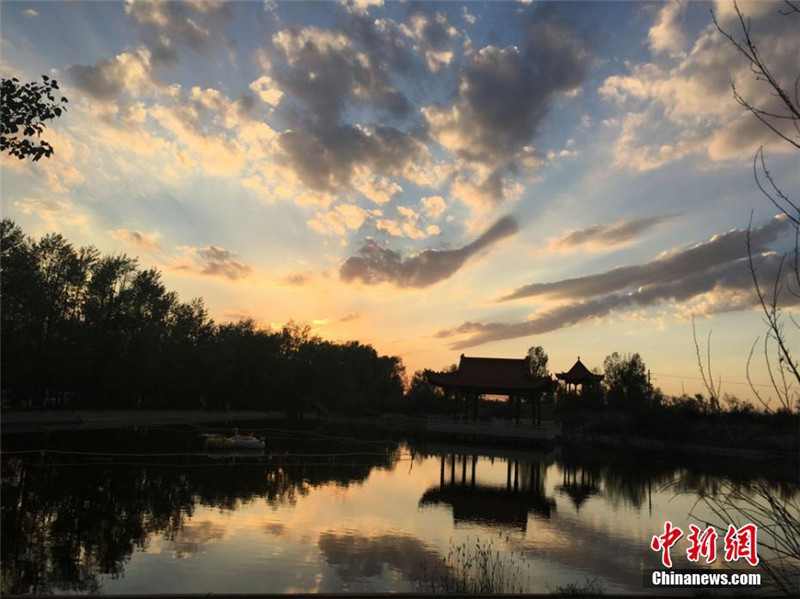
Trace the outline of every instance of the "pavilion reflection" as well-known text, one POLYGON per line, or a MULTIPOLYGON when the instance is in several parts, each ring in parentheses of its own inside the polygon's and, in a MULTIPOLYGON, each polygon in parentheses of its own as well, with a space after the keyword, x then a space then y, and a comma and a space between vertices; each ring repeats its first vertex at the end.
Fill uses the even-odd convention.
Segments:
POLYGON ((603 493, 600 487, 601 483, 601 473, 599 469, 578 467, 571 465, 562 465, 562 472, 563 480, 562 484, 555 487, 556 491, 569 497, 578 512, 582 506, 590 497, 602 495, 603 493))
POLYGON ((542 519, 549 519, 556 506, 555 500, 545 494, 545 480, 547 465, 546 455, 539 460, 525 459, 512 454, 504 456, 492 455, 488 456, 475 453, 441 453, 439 457, 440 463, 440 477, 439 484, 425 491, 419 501, 419 507, 435 505, 447 505, 452 511, 454 523, 476 523, 495 527, 510 528, 525 532, 527 528, 529 514, 542 519), (498 483, 498 474, 502 468, 505 476, 498 483))

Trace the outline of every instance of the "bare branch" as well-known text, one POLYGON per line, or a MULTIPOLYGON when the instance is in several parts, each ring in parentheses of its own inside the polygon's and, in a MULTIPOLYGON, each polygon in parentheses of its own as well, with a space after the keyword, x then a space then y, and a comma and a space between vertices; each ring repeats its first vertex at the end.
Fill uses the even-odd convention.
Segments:
POLYGON ((715 388, 711 367, 711 330, 709 333, 707 343, 707 357, 708 379, 701 358, 699 345, 697 340, 695 322, 692 314, 692 320, 693 336, 698 364, 704 386, 709 395, 713 411, 719 411, 719 392, 721 385, 721 380, 715 388))
POLYGON ((764 196, 768 198, 796 227, 800 225, 800 208, 787 197, 777 185, 766 166, 762 145, 759 149, 754 157, 753 170, 755 179, 757 186, 764 196), (764 176, 772 188, 772 192, 768 191, 764 186, 758 173, 758 166, 759 160, 764 176), (785 205, 781 204, 782 201, 785 205))
POLYGON ((772 411, 769 405, 769 399, 765 400, 755 386, 750 375, 750 366, 755 348, 760 338, 756 338, 751 348, 746 365, 746 378, 751 389, 755 396, 762 405, 766 413, 770 413, 772 411))
MULTIPOLYGON (((750 112, 779 137, 794 147, 800 149, 800 109, 799 94, 800 77, 795 80, 794 93, 794 98, 782 86, 763 59, 756 44, 751 37, 751 25, 749 19, 745 18, 735 0, 734 7, 739 24, 741 39, 735 37, 721 26, 713 10, 711 12, 713 22, 717 30, 747 61, 755 79, 765 83, 771 88, 772 95, 779 100, 782 107, 787 112, 781 113, 756 106, 739 94, 734 82, 731 82, 734 99, 744 108, 750 112), (795 129, 798 133, 798 140, 793 139, 774 125, 771 121, 792 120, 795 129)), ((785 0, 786 8, 780 13, 785 15, 794 14, 800 14, 795 3, 785 0)))

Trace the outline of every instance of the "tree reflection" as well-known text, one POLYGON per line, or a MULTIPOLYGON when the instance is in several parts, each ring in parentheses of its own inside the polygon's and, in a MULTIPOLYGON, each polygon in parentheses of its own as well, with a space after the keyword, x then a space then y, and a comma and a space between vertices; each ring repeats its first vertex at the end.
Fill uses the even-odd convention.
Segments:
POLYGON ((614 506, 625 505, 641 511, 646 505, 650 508, 652 494, 668 486, 673 487, 677 491, 694 493, 698 495, 715 495, 728 485, 741 486, 760 480, 783 499, 796 495, 800 489, 794 470, 789 463, 783 468, 767 468, 731 459, 702 460, 678 456, 666 456, 662 453, 651 454, 593 447, 589 450, 578 447, 563 447, 557 462, 562 472, 563 481, 555 490, 568 496, 577 510, 591 497, 602 496, 614 506))
POLYGON ((220 536, 220 530, 186 525, 198 505, 228 510, 262 499, 272 505, 291 504, 317 486, 333 483, 345 486, 363 481, 374 467, 389 468, 397 456, 392 444, 383 450, 342 460, 283 455, 270 458, 225 458, 213 461, 203 456, 185 456, 172 463, 155 464, 143 457, 140 463, 123 462, 124 458, 98 458, 52 454, 31 454, 2 457, 2 592, 10 594, 73 592, 91 593, 100 591, 99 575, 120 576, 134 551, 145 549, 154 535, 163 535, 177 555, 192 553, 220 536))

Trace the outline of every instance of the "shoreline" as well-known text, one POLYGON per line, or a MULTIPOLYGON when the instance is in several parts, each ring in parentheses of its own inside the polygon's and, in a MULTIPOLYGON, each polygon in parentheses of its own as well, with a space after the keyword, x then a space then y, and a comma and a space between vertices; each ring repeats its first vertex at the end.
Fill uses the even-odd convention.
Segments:
POLYGON ((669 441, 647 438, 631 438, 619 435, 585 434, 581 435, 569 435, 564 437, 563 441, 570 443, 619 448, 628 448, 667 452, 675 452, 681 455, 734 458, 763 459, 773 459, 777 458, 796 461, 800 460, 800 455, 793 453, 753 448, 712 445, 705 445, 689 442, 669 441))
MULTIPOLYGON (((54 431, 109 430, 123 428, 171 425, 190 425, 208 423, 235 423, 264 420, 288 420, 287 412, 280 411, 233 410, 229 411, 173 410, 116 411, 112 410, 45 410, 41 411, 26 411, 0 412, 0 430, 1 434, 43 433, 54 431)), ((773 459, 777 458, 797 461, 800 457, 797 453, 760 448, 723 446, 682 441, 668 441, 652 438, 634 438, 623 435, 566 432, 555 444, 577 444, 671 452, 687 455, 752 459, 773 459)), ((368 417, 353 417, 333 414, 324 416, 312 412, 298 416, 298 420, 317 420, 321 422, 358 424, 373 426, 377 425, 392 430, 413 433, 426 433, 418 419, 396 414, 368 417)))
POLYGON ((0 413, 0 430, 3 434, 49 432, 50 431, 69 431, 115 429, 142 426, 177 425, 186 425, 217 422, 242 422, 260 420, 278 420, 286 418, 286 413, 279 411, 210 411, 194 410, 190 411, 174 410, 117 411, 77 410, 35 411, 5 412, 0 413))

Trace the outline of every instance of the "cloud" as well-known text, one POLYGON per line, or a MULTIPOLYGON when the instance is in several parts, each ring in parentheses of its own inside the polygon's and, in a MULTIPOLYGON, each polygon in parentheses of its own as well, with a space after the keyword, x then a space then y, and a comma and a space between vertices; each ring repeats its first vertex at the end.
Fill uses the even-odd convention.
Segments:
POLYGON ((158 85, 153 75, 152 55, 149 49, 143 46, 134 51, 121 53, 110 59, 102 59, 93 65, 73 65, 66 70, 77 87, 97 100, 111 101, 119 97, 124 93, 136 96, 142 95, 151 91, 158 85))
POLYGON ((542 163, 531 144, 557 96, 576 90, 584 80, 592 53, 586 43, 564 26, 554 9, 546 7, 537 11, 526 25, 524 43, 520 46, 499 47, 491 44, 477 50, 467 48, 457 87, 457 100, 452 104, 433 103, 421 108, 432 139, 462 161, 464 166, 454 179, 451 193, 471 208, 473 223, 486 217, 499 202, 518 194, 518 184, 512 182, 522 173, 532 173, 542 163))
POLYGON ((466 246, 452 250, 439 250, 429 249, 403 259, 398 252, 380 246, 372 240, 368 240, 361 248, 358 255, 349 257, 341 266, 339 273, 341 280, 348 283, 356 281, 369 285, 387 282, 399 287, 410 287, 423 288, 448 278, 457 272, 470 258, 499 241, 517 232, 518 228, 515 218, 508 216, 499 220, 482 235, 466 246))
POLYGON ((652 26, 648 33, 648 42, 653 54, 665 54, 672 57, 680 57, 685 56, 684 48, 688 42, 686 34, 681 22, 683 16, 686 9, 687 0, 671 0, 664 4, 659 12, 658 20, 656 24, 652 26))
POLYGON ((456 39, 459 35, 457 30, 449 22, 445 14, 431 11, 425 4, 419 4, 412 6, 407 23, 400 26, 401 31, 414 41, 413 49, 423 56, 427 66, 431 73, 437 73, 443 68, 449 66, 453 59, 456 39))
MULTIPOLYGON (((652 284, 676 281, 693 274, 700 274, 711 271, 723 264, 744 258, 747 254, 746 242, 747 230, 735 229, 726 233, 716 235, 706 242, 699 243, 687 249, 666 252, 653 260, 636 265, 619 267, 603 273, 548 283, 537 283, 521 287, 499 301, 505 301, 537 296, 566 299, 579 299, 652 284)), ((754 252, 763 251, 782 234, 790 230, 790 221, 783 215, 779 215, 766 224, 751 231, 751 242, 754 252)))
POLYGON ((304 270, 295 272, 274 280, 275 284, 279 286, 296 287, 302 287, 314 284, 316 280, 328 278, 330 275, 328 271, 320 271, 316 272, 304 270))
POLYGON ((471 209, 471 218, 467 224, 469 230, 474 231, 484 223, 486 219, 503 199, 516 199, 523 193, 524 187, 519 183, 509 180, 502 170, 494 170, 483 180, 477 182, 471 178, 461 175, 454 177, 450 190, 452 197, 458 200, 471 209))
POLYGON ((234 280, 249 276, 253 271, 252 267, 234 259, 236 253, 220 248, 213 246, 198 250, 198 254, 202 261, 202 265, 201 272, 208 275, 221 276, 234 280))
POLYGON ((465 22, 470 25, 474 25, 478 22, 478 17, 469 13, 467 7, 463 5, 462 10, 462 17, 465 22))
POLYGON ((357 170, 364 169, 392 176, 402 176, 415 162, 426 162, 427 151, 422 142, 411 135, 393 127, 376 125, 366 127, 343 124, 321 123, 312 129, 289 130, 280 135, 278 142, 286 163, 290 166, 302 182, 312 189, 322 191, 333 191, 350 187, 352 177, 357 170))
MULTIPOLYGON (((675 32, 666 23, 674 24, 679 8, 675 3, 662 7, 657 25, 651 31, 651 50, 658 60, 628 65, 628 73, 609 76, 599 90, 601 97, 617 105, 624 114, 614 149, 614 163, 621 168, 632 168, 643 171, 654 169, 694 154, 704 154, 713 162, 750 157, 761 145, 772 151, 788 151, 789 146, 742 108, 733 98, 730 84, 734 82, 739 93, 751 103, 766 111, 783 114, 785 109, 771 87, 754 76, 746 59, 710 23, 693 42, 679 47, 675 32), (689 46, 688 53, 681 48, 689 46)), ((796 34, 796 21, 778 14, 776 4, 765 2, 750 4, 746 9, 751 35, 757 44, 759 53, 783 89, 792 89, 797 72, 797 56, 800 52, 800 38, 796 34)), ((736 38, 740 37, 739 23, 729 20, 726 11, 719 16, 724 28, 736 38)), ((792 137, 796 135, 789 119, 776 119, 772 124, 792 137)), ((732 3, 721 5, 730 8, 732 3)))
POLYGON ((646 232, 675 218, 671 215, 631 220, 626 219, 607 224, 597 224, 584 229, 572 230, 557 238, 552 238, 549 242, 549 248, 554 251, 567 252, 574 251, 580 248, 588 248, 594 250, 601 250, 630 244, 646 232))
MULTIPOLYGON (((666 301, 673 301, 686 304, 692 301, 698 312, 710 314, 755 307, 759 304, 745 257, 718 266, 709 271, 691 274, 680 279, 647 285, 625 294, 611 294, 594 299, 570 303, 540 310, 523 322, 511 323, 484 323, 466 322, 453 329, 439 331, 435 336, 441 338, 468 335, 465 339, 451 343, 449 347, 453 350, 460 350, 495 341, 544 334, 590 319, 602 318, 613 312, 650 307, 666 301)), ((764 280, 773 280, 777 276, 779 259, 775 253, 767 253, 754 255, 755 267, 764 280)), ((787 269, 781 271, 783 285, 790 283, 791 279, 787 269)))
POLYGON ((434 104, 423 109, 434 137, 444 146, 469 161, 492 165, 516 157, 536 134, 538 127, 548 112, 551 102, 558 92, 566 92, 578 86, 583 80, 590 55, 589 51, 580 40, 548 14, 544 13, 530 25, 525 46, 521 49, 515 46, 501 48, 490 45, 470 53, 466 64, 461 73, 458 87, 459 97, 457 102, 450 108, 434 104))
POLYGON ((328 30, 311 26, 298 29, 284 29, 273 35, 270 61, 271 75, 284 91, 289 91, 307 107, 315 118, 337 121, 347 103, 356 100, 369 103, 391 116, 400 117, 407 116, 413 108, 404 94, 395 88, 385 64, 360 49, 355 40, 343 31, 328 30))
POLYGON ((307 221, 308 226, 319 234, 340 236, 344 235, 349 231, 353 231, 358 230, 367 218, 368 212, 356 205, 350 204, 340 204, 326 212, 317 212, 315 217, 307 221))
POLYGON ((233 309, 235 310, 230 310, 224 313, 224 317, 227 321, 234 322, 239 322, 249 320, 255 320, 253 313, 248 310, 244 309, 233 309))
POLYGON ((345 5, 348 10, 361 14, 367 14, 372 7, 382 7, 384 4, 384 0, 338 0, 341 4, 345 5))
POLYGON ((293 286, 304 286, 311 280, 311 276, 307 273, 294 273, 283 278, 283 282, 288 285, 293 286))
POLYGON ((392 199, 403 192, 403 188, 397 183, 384 178, 371 176, 367 174, 359 178, 355 184, 356 189, 364 195, 368 199, 378 205, 388 204, 392 199))
POLYGON ((250 277, 255 273, 255 269, 248 265, 235 259, 237 254, 229 250, 213 246, 205 248, 184 247, 180 248, 188 255, 188 259, 179 261, 170 266, 174 270, 192 272, 196 274, 226 278, 234 281, 250 277))
MULTIPOLYGON (((456 327, 439 331, 436 336, 440 338, 467 337, 451 344, 451 349, 462 349, 500 340, 547 333, 588 319, 604 317, 613 312, 651 307, 667 301, 691 304, 698 312, 713 313, 744 309, 758 305, 747 260, 746 231, 734 230, 712 237, 709 241, 686 248, 664 253, 653 260, 637 265, 617 268, 603 273, 549 283, 527 285, 500 299, 505 301, 530 297, 544 297, 568 302, 563 304, 541 309, 524 321, 512 323, 494 322, 465 322, 456 327)), ((767 248, 791 229, 791 222, 783 215, 778 215, 770 222, 751 231, 751 244, 755 266, 762 280, 774 281, 778 272, 779 256, 767 248)), ((782 269, 783 283, 790 284, 788 269, 782 269)))
POLYGON ((157 234, 147 234, 137 230, 116 229, 108 231, 111 236, 135 247, 140 250, 151 253, 157 253, 163 251, 159 243, 157 234))
POLYGON ((252 114, 253 97, 245 94, 234 100, 215 89, 195 87, 185 91, 177 86, 172 86, 163 98, 163 102, 153 106, 148 110, 148 114, 164 131, 181 150, 176 153, 182 168, 195 166, 208 173, 219 174, 239 173, 246 168, 268 168, 262 162, 272 154, 277 134, 266 123, 255 121, 252 114))
POLYGON ((353 312, 355 313, 350 313, 346 314, 338 319, 339 322, 350 322, 362 318, 362 315, 359 313, 357 313, 353 312))
POLYGON ((267 75, 263 75, 251 83, 249 87, 263 101, 273 107, 278 105, 283 95, 283 92, 275 86, 275 82, 267 75))
POLYGON ((66 224, 86 228, 89 223, 89 215, 81 210, 69 198, 49 196, 47 197, 26 197, 14 202, 14 207, 23 214, 36 216, 45 224, 48 229, 57 230, 66 224))
POLYGON ((376 228, 381 231, 385 231, 390 235, 394 237, 405 237, 411 239, 422 239, 430 235, 438 235, 441 231, 437 225, 428 225, 423 228, 420 223, 421 216, 418 212, 411 208, 406 206, 398 206, 396 209, 398 216, 398 220, 384 219, 380 219, 376 220, 376 228))
POLYGON ((139 24, 154 27, 163 39, 166 39, 168 44, 175 40, 184 43, 196 51, 203 51, 209 48, 213 39, 213 21, 216 17, 229 15, 227 3, 222 0, 172 1, 152 0, 126 0, 125 13, 139 24))
MULTIPOLYGON (((761 17, 770 13, 775 13, 781 8, 780 4, 758 0, 738 0, 737 4, 742 12, 747 16, 751 18, 756 18, 761 17)), ((713 9, 719 21, 724 24, 732 22, 737 18, 733 1, 729 0, 715 0, 713 9)))
POLYGON ((37 10, 30 8, 23 10, 23 14, 27 17, 31 18, 35 18, 39 16, 40 13, 37 10))
POLYGON ((447 207, 445 201, 442 197, 437 195, 438 196, 422 197, 421 202, 424 213, 430 218, 434 220, 438 219, 443 214, 447 207))

